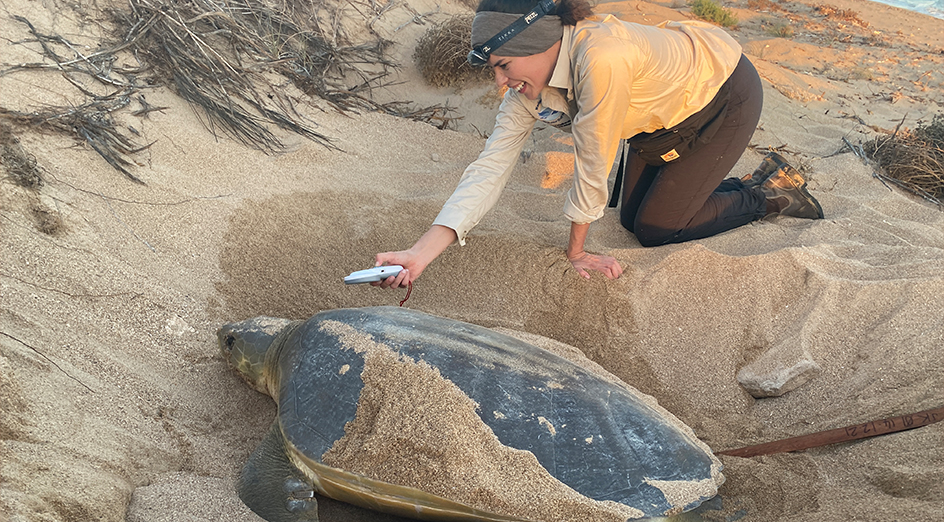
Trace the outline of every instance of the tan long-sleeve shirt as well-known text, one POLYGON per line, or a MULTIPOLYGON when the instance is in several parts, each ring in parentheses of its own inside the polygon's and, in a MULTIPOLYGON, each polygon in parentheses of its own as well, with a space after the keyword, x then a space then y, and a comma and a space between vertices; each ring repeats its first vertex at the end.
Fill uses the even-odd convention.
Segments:
POLYGON ((607 178, 621 139, 677 125, 709 103, 737 65, 741 55, 741 46, 723 30, 708 23, 695 21, 671 22, 650 26, 621 21, 610 15, 593 17, 564 28, 561 50, 549 83, 537 100, 530 100, 509 88, 499 108, 494 129, 479 157, 465 171, 457 187, 433 223, 454 229, 462 245, 467 234, 496 203, 536 122, 541 121, 573 134, 575 151, 575 179, 564 205, 564 216, 574 223, 589 223, 602 217, 607 201, 607 178))

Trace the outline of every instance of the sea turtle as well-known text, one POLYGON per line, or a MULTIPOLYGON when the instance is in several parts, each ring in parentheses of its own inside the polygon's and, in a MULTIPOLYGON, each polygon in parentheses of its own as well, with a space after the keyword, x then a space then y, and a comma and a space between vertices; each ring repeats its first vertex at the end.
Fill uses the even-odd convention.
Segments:
POLYGON ((500 331, 397 307, 326 310, 303 322, 264 317, 224 325, 218 332, 221 353, 252 387, 275 398, 279 413, 268 435, 250 457, 238 480, 238 495, 252 510, 270 522, 317 520, 315 493, 370 509, 423 520, 480 521, 569 520, 615 521, 676 514, 694 508, 715 495, 722 481, 721 464, 691 430, 654 401, 587 360, 576 349, 547 339, 543 348, 500 331))

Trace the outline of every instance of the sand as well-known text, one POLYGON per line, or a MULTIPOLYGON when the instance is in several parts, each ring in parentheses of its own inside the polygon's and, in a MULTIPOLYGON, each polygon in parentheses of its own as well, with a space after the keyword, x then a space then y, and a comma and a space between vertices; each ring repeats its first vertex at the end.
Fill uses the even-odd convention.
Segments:
MULTIPOLYGON (((378 251, 406 248, 428 227, 468 163, 477 156, 497 105, 493 87, 425 88, 409 64, 413 46, 428 26, 409 21, 437 8, 431 0, 410 0, 408 6, 388 10, 372 27, 393 43, 403 84, 375 94, 381 99, 450 104, 464 117, 455 131, 375 113, 348 116, 303 105, 300 109, 340 146, 342 153, 282 132, 288 151, 269 156, 208 132, 188 106, 166 88, 148 91, 148 102, 167 109, 142 117, 120 116, 153 144, 133 170, 147 185, 131 183, 89 148, 66 138, 15 128, 20 146, 35 158, 47 183, 34 193, 5 179, 0 184, 0 519, 14 521, 259 520, 238 501, 232 488, 239 468, 267 431, 276 410, 271 400, 247 387, 218 356, 214 331, 224 322, 263 314, 301 319, 328 308, 397 304, 404 292, 342 285, 342 276, 370 265, 378 251), (63 223, 55 236, 39 231, 33 208, 53 209, 63 223)), ((764 78, 765 108, 752 143, 732 174, 749 174, 769 147, 777 148, 805 173, 827 216, 818 222, 785 218, 762 221, 705 240, 644 250, 611 211, 591 227, 588 249, 618 257, 626 270, 620 280, 580 279, 563 256, 569 225, 560 212, 569 182, 570 139, 547 129, 537 131, 498 205, 470 234, 466 247, 453 246, 423 273, 406 306, 451 318, 538 334, 577 347, 597 364, 657 400, 717 451, 929 409, 944 403, 944 211, 881 183, 859 159, 842 149, 900 125, 911 127, 944 109, 944 21, 871 2, 846 0, 801 1, 756 10, 738 2, 741 28, 733 32, 764 78), (738 369, 783 346, 802 348, 822 369, 815 378, 783 397, 755 400, 736 383, 738 369), (854 10, 862 23, 830 20, 812 10, 812 3, 854 10), (764 31, 776 19, 792 20, 794 37, 780 39, 764 31)), ((757 521, 943 519, 944 509, 944 424, 797 453, 747 459, 724 457, 723 516, 757 521)), ((105 5, 4 0, 0 60, 7 64, 35 61, 25 29, 9 15, 27 16, 41 32, 59 32, 87 45, 100 39, 105 5)), ((19 110, 78 102, 75 89, 55 72, 32 71, 0 77, 1 106, 19 110)), ((687 17, 672 5, 629 1, 597 7, 646 24, 687 17)), ((395 520, 322 499, 319 506, 324 521, 395 520)), ((467 9, 459 3, 443 3, 433 22, 467 9)))

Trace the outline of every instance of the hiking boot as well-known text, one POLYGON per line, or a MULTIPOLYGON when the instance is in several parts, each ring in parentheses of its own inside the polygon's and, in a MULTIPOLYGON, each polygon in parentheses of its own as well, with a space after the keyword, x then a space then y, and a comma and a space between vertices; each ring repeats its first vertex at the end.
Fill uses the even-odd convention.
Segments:
POLYGON ((776 152, 770 152, 763 160, 760 166, 752 173, 741 178, 742 183, 748 188, 762 185, 765 181, 778 171, 781 167, 785 165, 789 166, 788 161, 776 152))
POLYGON ((775 214, 808 219, 823 219, 824 215, 821 207, 817 200, 806 190, 807 183, 799 172, 788 164, 784 163, 762 183, 761 188, 766 197, 776 208, 771 214, 775 214))

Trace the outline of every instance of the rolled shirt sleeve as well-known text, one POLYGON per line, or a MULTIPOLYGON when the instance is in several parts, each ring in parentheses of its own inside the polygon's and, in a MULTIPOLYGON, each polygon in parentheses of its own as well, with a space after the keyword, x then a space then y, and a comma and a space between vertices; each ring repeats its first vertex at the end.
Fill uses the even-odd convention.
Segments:
POLYGON ((579 111, 573 121, 573 133, 575 152, 575 168, 574 185, 568 193, 564 206, 564 213, 567 219, 578 224, 589 223, 602 217, 607 204, 608 192, 607 180, 622 137, 624 116, 627 112, 631 95, 631 64, 625 60, 625 48, 618 39, 599 39, 595 46, 587 48, 573 77, 579 111))
POLYGON ((460 245, 464 245, 467 234, 497 202, 523 148, 533 129, 536 119, 523 104, 520 97, 509 91, 505 96, 500 106, 493 131, 479 157, 465 170, 455 191, 445 204, 433 223, 453 229, 456 233, 460 245))

